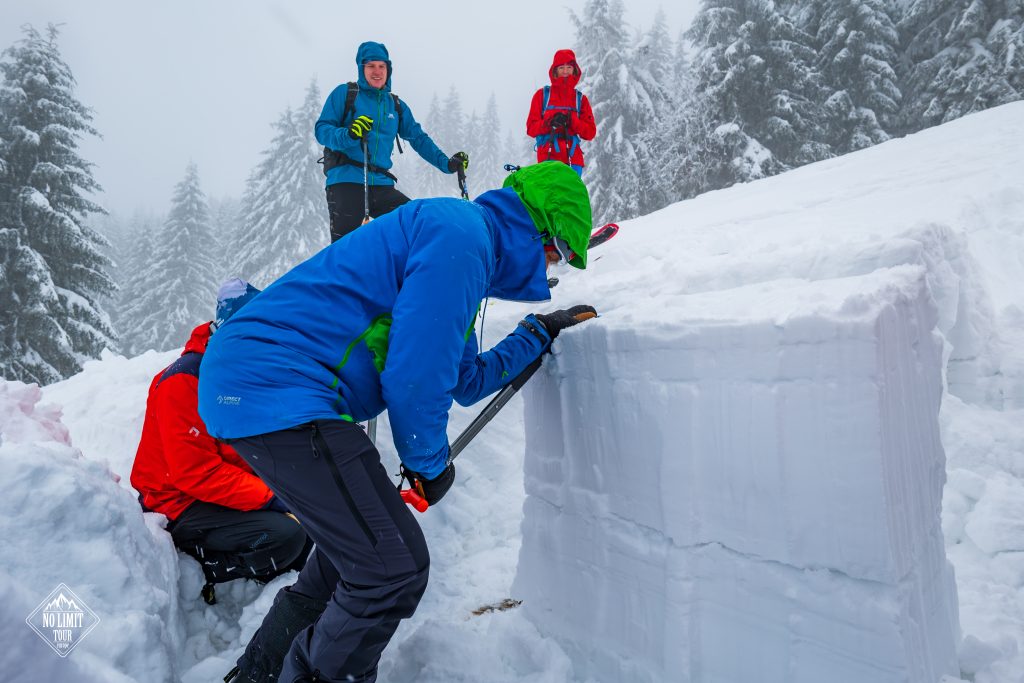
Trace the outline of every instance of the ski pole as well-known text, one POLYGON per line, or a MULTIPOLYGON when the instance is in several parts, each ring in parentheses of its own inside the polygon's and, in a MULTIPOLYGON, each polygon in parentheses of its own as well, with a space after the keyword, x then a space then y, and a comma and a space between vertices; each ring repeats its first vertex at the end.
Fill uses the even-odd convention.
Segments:
MULTIPOLYGON (((364 201, 364 216, 362 222, 363 226, 371 220, 370 214, 368 192, 368 143, 364 133, 364 135, 361 140, 364 159, 363 162, 363 179, 364 201)), ((376 444, 376 434, 377 420, 375 416, 369 420, 367 424, 367 434, 372 444, 376 444)))
POLYGON ((368 192, 368 144, 365 133, 361 140, 364 160, 363 161, 363 178, 364 200, 364 216, 362 222, 363 226, 371 220, 370 214, 368 192))
POLYGON ((462 199, 469 200, 469 197, 466 184, 466 173, 462 164, 460 162, 457 171, 458 182, 462 199))
MULTIPOLYGON (((508 384, 502 388, 477 416, 462 432, 450 446, 449 463, 453 461, 469 444, 475 437, 521 389, 541 365, 546 350, 532 362, 508 384)), ((418 480, 411 482, 411 488, 400 490, 401 499, 422 514, 430 506, 423 495, 422 486, 418 480)), ((581 322, 596 317, 595 313, 583 312, 574 317, 581 322)))

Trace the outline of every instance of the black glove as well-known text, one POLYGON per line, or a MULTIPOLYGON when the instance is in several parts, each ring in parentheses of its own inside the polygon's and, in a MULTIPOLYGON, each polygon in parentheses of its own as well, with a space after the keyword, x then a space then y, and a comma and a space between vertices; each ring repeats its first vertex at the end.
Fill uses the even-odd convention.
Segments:
POLYGON ((575 325, 583 321, 576 316, 588 313, 594 315, 586 317, 596 316, 596 309, 588 305, 577 305, 567 309, 559 310, 546 314, 535 314, 535 317, 544 327, 553 341, 558 335, 561 330, 575 325))
POLYGON ((418 473, 403 467, 403 475, 410 483, 414 489, 421 489, 424 498, 429 506, 433 506, 443 498, 455 481, 455 472, 454 463, 449 463, 445 469, 436 477, 431 480, 418 473))
POLYGON ((468 154, 460 151, 453 155, 448 162, 448 171, 454 173, 461 167, 464 172, 468 170, 469 160, 468 154))
POLYGON ((348 129, 348 134, 352 139, 357 140, 362 139, 372 128, 374 120, 364 115, 354 119, 348 129))
POLYGON ((558 112, 552 116, 550 120, 551 126, 558 128, 567 128, 569 123, 569 119, 567 115, 562 112, 558 112))

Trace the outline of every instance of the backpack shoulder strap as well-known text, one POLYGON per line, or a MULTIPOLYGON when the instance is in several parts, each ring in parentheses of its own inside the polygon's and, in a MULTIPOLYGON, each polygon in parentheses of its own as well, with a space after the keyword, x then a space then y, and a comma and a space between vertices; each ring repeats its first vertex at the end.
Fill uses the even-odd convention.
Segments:
POLYGON ((402 104, 400 99, 398 95, 394 93, 391 93, 393 100, 396 112, 399 122, 399 127, 401 127, 402 111, 402 104))
POLYGON ((356 95, 358 95, 359 87, 357 82, 347 82, 347 91, 345 103, 342 114, 341 121, 343 126, 348 117, 354 112, 356 95))
POLYGON ((576 112, 579 117, 581 112, 582 100, 582 93, 578 90, 576 90, 576 112))
POLYGON ((402 103, 398 95, 394 93, 391 93, 393 100, 396 112, 399 133, 395 138, 397 148, 400 154, 404 153, 401 143, 402 116, 402 103))
POLYGON ((547 112, 549 103, 550 95, 550 86, 546 84, 543 88, 543 95, 541 115, 543 116, 547 112))

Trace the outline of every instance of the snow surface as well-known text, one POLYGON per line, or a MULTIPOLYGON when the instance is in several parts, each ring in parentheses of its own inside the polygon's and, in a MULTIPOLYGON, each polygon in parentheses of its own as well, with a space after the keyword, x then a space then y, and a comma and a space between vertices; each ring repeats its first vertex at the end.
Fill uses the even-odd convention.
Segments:
MULTIPOLYGON (((681 203, 629 223, 593 257, 587 273, 561 271, 553 305, 593 302, 603 316, 564 333, 544 368, 458 460, 459 482, 442 504, 421 517, 432 555, 431 584, 415 617, 403 623, 380 663, 382 682, 667 680, 732 681, 889 680, 995 683, 1024 680, 1024 419, 1024 185, 1024 102, 976 114, 908 138, 681 203), (525 600, 520 608, 472 617, 473 609, 511 596, 525 600), (955 589, 942 551, 955 569, 955 589)), ((73 378, 42 390, 12 382, 0 383, 0 605, 0 681, 211 681, 226 674, 288 575, 264 587, 241 581, 219 587, 220 604, 209 608, 197 598, 202 576, 192 560, 175 552, 159 515, 142 515, 127 482, 151 376, 177 355, 150 353, 129 360, 107 354, 73 378), (69 657, 57 658, 23 622, 59 582, 65 582, 102 620, 69 657)), ((486 328, 491 343, 528 309, 491 301, 486 328)), ((385 419, 378 432, 386 467, 397 467, 385 419)), ((453 411, 453 436, 477 411, 453 411)))

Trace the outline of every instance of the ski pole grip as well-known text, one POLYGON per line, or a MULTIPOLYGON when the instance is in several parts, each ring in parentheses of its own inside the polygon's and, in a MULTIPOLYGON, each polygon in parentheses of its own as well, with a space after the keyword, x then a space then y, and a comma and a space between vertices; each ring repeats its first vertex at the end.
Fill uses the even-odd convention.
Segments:
POLYGON ((413 507, 418 512, 423 513, 428 509, 429 505, 426 499, 421 496, 413 489, 409 488, 400 490, 400 495, 403 501, 413 507))

